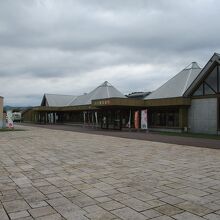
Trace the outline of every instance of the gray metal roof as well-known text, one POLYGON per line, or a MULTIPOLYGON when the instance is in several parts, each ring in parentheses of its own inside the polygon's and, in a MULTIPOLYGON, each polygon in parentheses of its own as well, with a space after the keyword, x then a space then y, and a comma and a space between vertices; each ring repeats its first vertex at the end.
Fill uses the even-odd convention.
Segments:
POLYGON ((78 96, 68 95, 49 94, 45 94, 42 101, 41 106, 48 105, 46 106, 55 107, 70 106, 87 105, 91 104, 92 100, 98 99, 113 98, 117 98, 115 97, 122 98, 126 98, 123 94, 109 83, 106 81, 92 91, 90 93, 78 96))
POLYGON ((190 65, 185 68, 180 72, 160 87, 145 98, 146 99, 160 99, 165 98, 182 97, 187 89, 188 89, 193 82, 199 74, 201 70, 201 69, 197 63, 196 62, 192 62, 190 65))
POLYGON ((90 92, 90 93, 79 96, 71 103, 70 102, 70 106, 83 105, 87 105, 91 104, 92 100, 110 98, 126 98, 122 93, 109 83, 106 81, 99 86, 90 92))
POLYGON ((43 98, 41 106, 42 105, 43 105, 44 100, 46 100, 48 106, 52 107, 56 107, 67 106, 77 97, 72 95, 67 95, 51 94, 45 94, 43 98))

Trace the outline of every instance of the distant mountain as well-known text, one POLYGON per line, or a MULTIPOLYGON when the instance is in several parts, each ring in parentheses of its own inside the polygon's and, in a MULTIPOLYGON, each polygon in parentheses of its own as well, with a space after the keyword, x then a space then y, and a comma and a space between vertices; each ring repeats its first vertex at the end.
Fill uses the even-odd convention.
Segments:
POLYGON ((22 111, 33 107, 31 106, 25 107, 11 106, 7 105, 5 106, 4 107, 4 111, 12 110, 13 111, 22 111))

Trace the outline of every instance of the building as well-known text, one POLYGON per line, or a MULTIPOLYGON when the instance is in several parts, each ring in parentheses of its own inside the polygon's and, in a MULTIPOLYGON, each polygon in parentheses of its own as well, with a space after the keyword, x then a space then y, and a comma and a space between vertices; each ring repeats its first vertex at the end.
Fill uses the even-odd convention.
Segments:
POLYGON ((220 60, 220 54, 215 53, 202 69, 194 62, 151 94, 146 99, 146 101, 156 101, 160 102, 160 106, 150 110, 150 115, 149 115, 151 127, 161 127, 173 128, 171 127, 187 128, 190 132, 201 133, 218 134, 220 129, 220 112, 219 108, 220 88, 220 72, 219 68, 220 60), (172 106, 170 105, 165 108, 160 108, 162 102, 169 99, 175 100, 176 106, 172 106), (181 105, 177 105, 177 99, 182 100, 181 105), (185 104, 182 103, 185 99, 185 104))
POLYGON ((102 128, 121 129, 126 129, 129 121, 132 129, 134 126, 134 113, 140 112, 146 108, 148 111, 148 126, 150 130, 162 130, 179 132, 188 131, 198 133, 218 134, 220 130, 220 55, 215 53, 202 69, 196 62, 193 62, 156 90, 149 94, 140 93, 132 94, 127 97, 109 83, 105 82, 89 93, 79 96, 74 96, 44 95, 41 105, 30 110, 24 116, 25 120, 33 121, 39 123, 80 123, 94 125, 102 128))
POLYGON ((215 53, 204 67, 196 78, 185 92, 183 96, 191 98, 191 104, 188 111, 188 126, 191 132, 204 133, 216 134, 220 134, 220 54, 215 53))
POLYGON ((192 62, 191 64, 186 67, 172 78, 145 98, 146 102, 145 102, 149 107, 149 124, 152 130, 161 130, 182 131, 184 128, 188 130, 188 110, 192 101, 189 98, 184 96, 186 91, 199 74, 201 70, 199 66, 196 62, 192 62))
POLYGON ((85 124, 93 126, 98 126, 104 128, 111 128, 115 129, 120 128, 120 125, 115 123, 121 121, 115 118, 120 117, 118 111, 113 109, 110 110, 105 108, 104 109, 100 109, 96 107, 92 104, 93 100, 104 99, 124 99, 126 98, 122 93, 109 83, 106 81, 100 85, 96 88, 90 92, 79 96, 72 96, 49 94, 45 94, 42 99, 41 106, 33 108, 28 110, 23 113, 23 120, 27 122, 48 123, 57 123, 80 124, 85 124), (101 119, 105 118, 105 120, 101 119))
POLYGON ((4 127, 3 126, 3 97, 0 96, 0 128, 4 127))

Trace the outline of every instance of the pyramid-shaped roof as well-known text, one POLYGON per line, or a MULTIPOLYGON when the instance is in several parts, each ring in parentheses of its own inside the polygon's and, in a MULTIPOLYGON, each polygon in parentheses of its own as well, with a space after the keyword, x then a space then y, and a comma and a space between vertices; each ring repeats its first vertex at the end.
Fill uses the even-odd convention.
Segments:
POLYGON ((109 83, 109 82, 106 81, 100 85, 96 88, 90 92, 90 93, 79 96, 71 103, 70 102, 70 106, 83 105, 87 105, 91 104, 92 100, 110 98, 126 98, 122 93, 109 83))
POLYGON ((195 62, 193 62, 185 68, 180 72, 160 87, 145 98, 146 99, 158 99, 167 98, 182 97, 187 89, 188 89, 193 82, 199 74, 201 70, 201 69, 197 63, 195 62))
POLYGON ((67 95, 51 94, 44 94, 43 100, 42 101, 41 106, 58 107, 67 106, 77 97, 72 95, 67 95))

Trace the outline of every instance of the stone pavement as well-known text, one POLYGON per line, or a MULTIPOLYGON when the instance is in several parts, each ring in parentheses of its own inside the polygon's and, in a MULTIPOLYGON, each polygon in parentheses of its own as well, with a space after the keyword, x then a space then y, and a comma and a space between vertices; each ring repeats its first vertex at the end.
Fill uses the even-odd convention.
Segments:
POLYGON ((27 131, 0 132, 0 220, 16 219, 21 220, 58 220, 62 219, 79 220, 111 220, 115 219, 130 220, 145 220, 149 219, 158 220, 220 220, 220 150, 169 144, 96 135, 29 127, 23 127, 27 131))

